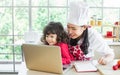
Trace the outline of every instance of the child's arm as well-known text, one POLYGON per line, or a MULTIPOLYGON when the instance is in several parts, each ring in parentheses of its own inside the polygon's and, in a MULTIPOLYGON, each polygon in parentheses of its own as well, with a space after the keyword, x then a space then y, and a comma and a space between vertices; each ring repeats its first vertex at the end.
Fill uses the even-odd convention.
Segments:
POLYGON ((63 64, 69 64, 71 61, 71 59, 68 48, 68 45, 64 43, 62 43, 60 44, 61 52, 62 60, 63 64))

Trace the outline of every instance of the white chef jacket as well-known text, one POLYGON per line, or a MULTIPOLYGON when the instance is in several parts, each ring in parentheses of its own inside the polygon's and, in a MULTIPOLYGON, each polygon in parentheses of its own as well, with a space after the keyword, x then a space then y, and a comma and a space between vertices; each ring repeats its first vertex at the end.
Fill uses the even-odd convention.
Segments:
MULTIPOLYGON (((88 55, 87 53, 85 57, 93 57, 94 56, 94 52, 95 50, 100 53, 100 54, 104 56, 104 55, 109 54, 113 55, 114 57, 114 54, 113 49, 111 49, 100 33, 95 30, 92 28, 88 28, 88 36, 89 44, 88 51, 88 55)), ((79 43, 81 41, 80 39, 79 43)))

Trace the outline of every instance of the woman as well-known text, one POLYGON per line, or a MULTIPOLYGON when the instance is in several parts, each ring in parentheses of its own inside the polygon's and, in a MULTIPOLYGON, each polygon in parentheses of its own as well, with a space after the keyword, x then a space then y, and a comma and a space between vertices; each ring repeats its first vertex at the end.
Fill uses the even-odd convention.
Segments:
POLYGON ((94 52, 95 50, 102 54, 102 57, 98 59, 98 63, 101 64, 105 65, 106 64, 114 59, 114 53, 113 51, 107 44, 100 34, 96 31, 89 27, 87 23, 88 23, 88 8, 89 8, 87 4, 83 2, 75 2, 75 1, 70 3, 70 11, 68 20, 67 29, 69 35, 70 41, 70 43, 69 48, 71 53, 74 57, 75 60, 82 60, 80 61, 87 60, 91 60, 94 55, 94 52))

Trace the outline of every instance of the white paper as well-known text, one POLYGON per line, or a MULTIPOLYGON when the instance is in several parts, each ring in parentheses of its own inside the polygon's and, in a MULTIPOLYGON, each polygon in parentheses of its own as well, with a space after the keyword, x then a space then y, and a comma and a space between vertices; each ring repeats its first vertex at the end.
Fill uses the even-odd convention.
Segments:
POLYGON ((75 68, 77 72, 88 72, 97 71, 97 69, 95 65, 91 63, 93 62, 90 61, 78 61, 74 63, 75 68))

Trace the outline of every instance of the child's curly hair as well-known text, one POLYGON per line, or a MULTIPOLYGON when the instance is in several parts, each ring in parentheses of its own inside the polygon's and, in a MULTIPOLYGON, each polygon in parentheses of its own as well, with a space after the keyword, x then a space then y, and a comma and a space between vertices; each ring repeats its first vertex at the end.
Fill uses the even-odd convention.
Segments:
POLYGON ((69 39, 67 34, 62 25, 60 22, 55 22, 51 21, 53 22, 49 22, 47 26, 44 28, 43 33, 43 38, 42 36, 41 40, 44 44, 48 45, 48 44, 46 40, 46 35, 52 34, 56 34, 57 36, 57 40, 56 38, 57 42, 57 43, 64 42, 64 43, 68 43, 69 39))

